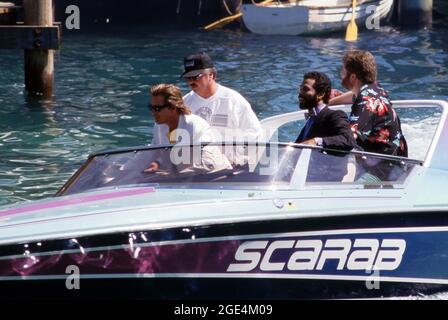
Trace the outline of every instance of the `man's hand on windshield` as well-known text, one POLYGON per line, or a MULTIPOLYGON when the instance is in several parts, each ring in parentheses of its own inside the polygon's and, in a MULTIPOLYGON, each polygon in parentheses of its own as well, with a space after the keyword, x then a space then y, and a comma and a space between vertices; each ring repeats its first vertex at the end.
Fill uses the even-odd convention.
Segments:
POLYGON ((301 144, 303 144, 315 146, 317 145, 316 141, 313 137, 313 139, 311 139, 301 142, 301 144))
POLYGON ((157 171, 160 167, 159 163, 154 161, 155 162, 152 162, 150 166, 146 169, 143 171, 146 173, 152 173, 157 171))

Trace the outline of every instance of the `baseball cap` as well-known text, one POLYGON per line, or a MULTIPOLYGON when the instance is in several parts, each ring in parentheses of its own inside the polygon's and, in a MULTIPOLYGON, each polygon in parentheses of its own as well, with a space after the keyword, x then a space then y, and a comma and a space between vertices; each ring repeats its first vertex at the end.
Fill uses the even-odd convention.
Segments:
POLYGON ((200 53, 190 54, 184 58, 184 73, 180 77, 193 77, 201 73, 206 69, 213 68, 214 66, 213 62, 209 55, 204 52, 198 52, 200 53))

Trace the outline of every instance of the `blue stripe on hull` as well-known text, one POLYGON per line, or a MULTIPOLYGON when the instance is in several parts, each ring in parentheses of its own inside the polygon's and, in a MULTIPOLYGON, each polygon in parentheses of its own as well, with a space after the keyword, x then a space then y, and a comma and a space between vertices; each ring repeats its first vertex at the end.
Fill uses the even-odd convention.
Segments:
MULTIPOLYGON (((45 274, 59 274, 59 280, 46 280, 45 276, 35 280, 17 280, 0 281, 0 293, 8 293, 8 298, 22 297, 24 293, 40 292, 41 296, 69 297, 73 296, 113 297, 119 296, 161 299, 330 299, 394 297, 425 294, 448 291, 448 214, 444 212, 423 212, 414 214, 410 213, 314 219, 301 219, 192 227, 187 225, 181 228, 162 230, 142 230, 149 241, 145 243, 134 242, 134 247, 153 245, 163 248, 165 242, 181 244, 180 249, 185 244, 194 250, 202 243, 213 243, 224 250, 234 260, 214 260, 189 261, 178 255, 169 256, 164 262, 168 267, 188 262, 194 264, 191 273, 144 274, 123 276, 113 270, 114 262, 110 264, 111 272, 106 268, 100 279, 81 278, 82 290, 68 290, 65 286, 65 276, 51 269, 45 274), (372 259, 378 261, 381 249, 386 253, 385 263, 396 260, 396 266, 380 270, 378 282, 363 268, 350 267, 349 262, 353 254, 367 248, 355 246, 356 240, 373 240, 379 243, 372 259), (299 241, 320 241, 321 247, 315 262, 310 268, 303 270, 289 263, 301 261, 292 259, 297 251, 299 241), (246 266, 253 261, 235 256, 239 247, 250 241, 260 241, 264 246, 252 250, 260 255, 251 267, 246 266), (328 249, 326 245, 329 240, 342 240, 349 244, 349 248, 337 257, 330 257, 319 266, 324 250, 341 250, 336 247, 328 249), (280 263, 281 267, 268 270, 261 265, 271 245, 280 240, 284 246, 271 252, 265 263, 268 267, 280 263), (391 252, 397 252, 401 245, 402 254, 387 258, 391 252), (229 264, 236 265, 235 272, 229 272, 229 264), (212 263, 218 271, 215 275, 211 269, 212 263), (384 240, 390 240, 392 244, 384 246, 384 240), (238 269, 243 264, 243 270, 238 269)), ((51 251, 57 255, 63 250, 73 250, 82 245, 84 251, 100 248, 106 252, 116 250, 110 246, 129 246, 129 232, 78 238, 75 246, 69 239, 27 244, 27 250, 37 257, 51 251)), ((7 256, 23 256, 24 244, 0 247, 0 258, 7 262, 7 256)), ((82 276, 86 275, 84 266, 80 265, 82 276)), ((87 272, 88 278, 96 275, 87 272)), ((150 255, 151 259, 159 259, 150 255)))

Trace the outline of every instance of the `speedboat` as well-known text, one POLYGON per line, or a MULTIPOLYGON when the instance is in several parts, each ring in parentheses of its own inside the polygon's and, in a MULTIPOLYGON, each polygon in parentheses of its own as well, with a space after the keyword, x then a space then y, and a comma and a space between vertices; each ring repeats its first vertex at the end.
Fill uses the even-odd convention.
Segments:
MULTIPOLYGON (((299 111, 267 118, 261 122, 267 134, 264 142, 235 142, 229 147, 238 149, 243 161, 231 168, 216 170, 202 170, 196 165, 193 170, 166 169, 150 173, 144 172, 155 155, 179 154, 200 164, 208 149, 224 147, 220 142, 169 146, 146 146, 102 152, 90 156, 85 163, 62 187, 54 197, 0 208, 0 291, 5 298, 69 298, 78 297, 174 299, 327 299, 380 298, 427 294, 448 290, 448 199, 445 192, 448 175, 448 102, 434 100, 394 101, 401 115, 428 115, 434 125, 431 130, 425 130, 429 140, 424 143, 420 158, 404 158, 357 151, 348 152, 277 141, 286 127, 303 123, 304 111, 299 111)), ((348 110, 349 106, 339 106, 335 109, 348 110)), ((411 154, 415 146, 409 142, 411 154)))
MULTIPOLYGON (((246 27, 253 33, 267 35, 306 35, 317 34, 341 31, 345 30, 352 16, 352 0, 302 0, 304 1, 282 2, 274 2, 262 5, 252 4, 246 4, 242 5, 243 21, 246 27)), ((375 21, 386 20, 392 11, 393 7, 393 0, 361 0, 356 7, 355 12, 355 18, 358 25, 367 27, 375 21)))

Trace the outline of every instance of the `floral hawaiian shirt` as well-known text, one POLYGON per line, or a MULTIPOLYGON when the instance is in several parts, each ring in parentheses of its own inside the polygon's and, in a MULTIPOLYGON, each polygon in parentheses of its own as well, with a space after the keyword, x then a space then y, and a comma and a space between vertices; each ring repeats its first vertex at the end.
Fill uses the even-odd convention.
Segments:
POLYGON ((407 144, 402 132, 400 120, 393 107, 387 92, 377 83, 364 85, 360 90, 360 94, 354 100, 350 117, 350 126, 353 132, 358 145, 366 151, 407 157, 407 144))

